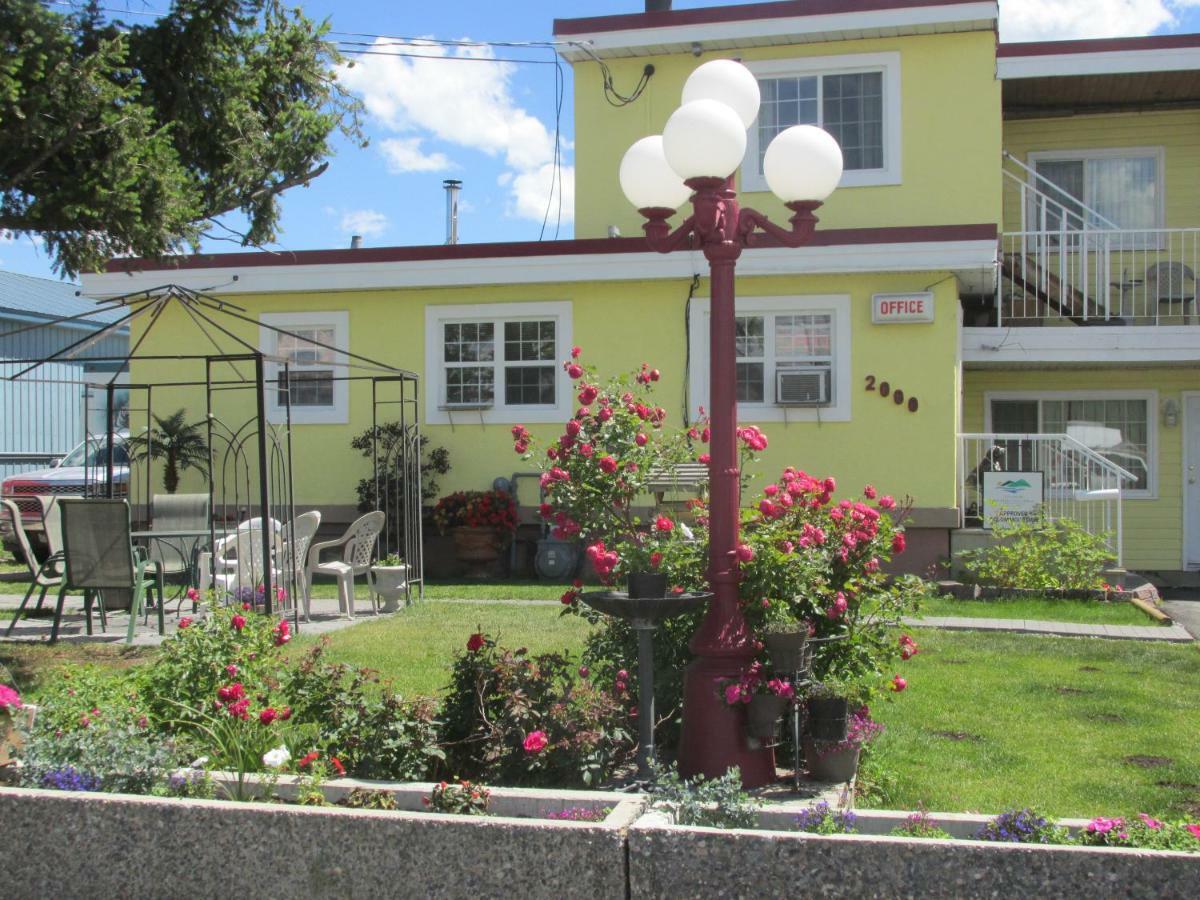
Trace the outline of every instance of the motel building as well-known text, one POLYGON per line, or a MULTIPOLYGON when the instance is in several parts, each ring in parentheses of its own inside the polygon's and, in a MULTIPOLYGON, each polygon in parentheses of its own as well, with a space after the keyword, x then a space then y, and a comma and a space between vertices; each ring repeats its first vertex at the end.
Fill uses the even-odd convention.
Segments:
MULTIPOLYGON (((548 440, 574 411, 571 384, 559 365, 575 344, 606 376, 649 362, 663 372, 658 394, 674 425, 707 403, 708 269, 699 252, 651 253, 617 181, 621 156, 635 140, 661 131, 691 70, 708 59, 737 58, 759 79, 763 101, 736 184, 742 202, 784 224, 790 214, 767 189, 761 169, 764 147, 778 131, 797 123, 819 124, 839 141, 846 166, 840 185, 822 208, 814 240, 797 250, 760 242, 738 264, 737 375, 740 423, 760 426, 771 438, 761 469, 768 477, 789 465, 836 477, 843 492, 868 484, 912 502, 907 567, 918 572, 981 537, 1005 499, 1077 518, 1093 530, 1117 531, 1125 567, 1179 581, 1200 567, 1200 342, 1200 35, 1031 43, 998 43, 996 3, 969 0, 865 0, 856 4, 813 0, 556 20, 553 30, 574 73, 575 239, 557 241, 232 253, 154 261, 122 259, 83 279, 85 294, 99 299, 173 283, 222 298, 246 311, 239 335, 272 355, 288 357, 303 389, 293 390, 296 504, 319 507, 333 527, 355 517, 355 486, 371 465, 348 446, 375 414, 368 384, 338 379, 320 354, 301 355, 254 321, 306 334, 422 376, 421 432, 451 454, 441 490, 482 489, 531 467, 513 454, 510 427, 518 422, 548 440), (642 95, 624 106, 606 102, 602 63, 616 85, 632 86, 653 66, 642 95)), ((166 309, 142 351, 150 356, 190 329, 182 310, 166 309)), ((160 380, 164 363, 135 362, 131 382, 160 380)), ((538 500, 525 481, 519 502, 530 511, 538 500)))

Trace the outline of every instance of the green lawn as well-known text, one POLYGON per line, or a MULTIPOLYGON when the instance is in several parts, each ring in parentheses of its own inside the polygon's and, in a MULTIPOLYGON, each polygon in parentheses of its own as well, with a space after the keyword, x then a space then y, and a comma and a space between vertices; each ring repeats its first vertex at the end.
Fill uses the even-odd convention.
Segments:
POLYGON ((1047 598, 1019 598, 996 600, 962 600, 941 596, 922 600, 921 615, 935 617, 949 616, 1026 619, 1091 624, 1120 625, 1155 625, 1159 624, 1131 603, 1047 598))
POLYGON ((892 703, 876 703, 871 712, 889 727, 876 745, 881 764, 897 776, 898 789, 891 802, 896 808, 993 812, 1031 804, 1059 817, 1142 812, 1159 815, 1200 817, 1200 646, 1005 634, 956 633, 922 630, 918 636, 921 652, 902 667, 909 688, 892 703))
MULTIPOLYGON (((440 693, 447 686, 449 667, 453 656, 464 648, 470 635, 479 629, 509 648, 527 647, 532 653, 569 649, 578 652, 590 627, 582 618, 574 616, 561 617, 558 606, 445 603, 429 600, 394 616, 328 634, 328 658, 374 669, 393 682, 398 690, 406 696, 440 693)), ((303 636, 303 628, 295 647, 302 648, 320 638, 303 636)))

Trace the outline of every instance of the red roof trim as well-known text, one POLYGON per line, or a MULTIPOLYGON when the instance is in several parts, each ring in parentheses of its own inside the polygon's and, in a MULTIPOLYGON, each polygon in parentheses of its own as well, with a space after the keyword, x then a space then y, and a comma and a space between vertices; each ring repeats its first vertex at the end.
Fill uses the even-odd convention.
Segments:
MULTIPOLYGON (((105 272, 131 272, 156 270, 386 263, 501 258, 527 258, 639 252, 651 252, 641 236, 609 239, 584 239, 538 242, 482 243, 469 244, 314 250, 275 253, 253 252, 207 254, 152 260, 133 258, 114 259, 107 264, 105 272)), ((971 224, 966 225, 922 226, 817 230, 809 246, 831 246, 860 244, 992 240, 998 236, 995 224, 971 224)), ((774 240, 764 235, 755 245, 759 247, 778 246, 774 240)))
POLYGON ((979 0, 807 0, 803 2, 784 0, 784 2, 769 2, 735 6, 721 6, 652 13, 638 13, 554 20, 553 32, 557 37, 601 32, 722 23, 755 20, 865 12, 898 9, 962 5, 979 0))
POLYGON ((1200 47, 1200 34, 1176 34, 1138 37, 1015 43, 1001 43, 996 51, 999 57, 1030 57, 1050 55, 1134 51, 1151 51, 1184 48, 1200 47))

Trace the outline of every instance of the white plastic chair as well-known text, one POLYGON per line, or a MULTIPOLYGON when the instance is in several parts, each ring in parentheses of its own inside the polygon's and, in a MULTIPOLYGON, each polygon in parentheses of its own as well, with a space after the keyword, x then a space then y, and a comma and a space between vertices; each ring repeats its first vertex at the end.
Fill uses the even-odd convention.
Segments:
MULTIPOLYGON (((315 543, 309 548, 306 578, 309 586, 314 574, 334 575, 338 581, 339 609, 350 618, 354 618, 354 581, 357 576, 368 574, 377 539, 385 524, 386 516, 380 510, 364 515, 352 524, 341 538, 333 541, 315 543), (321 562, 321 553, 341 548, 340 559, 321 562)), ((379 614, 378 596, 372 593, 372 603, 375 614, 379 614)))
POLYGON ((282 557, 282 527, 276 519, 269 520, 272 526, 271 558, 264 561, 262 525, 263 519, 255 518, 239 524, 235 533, 217 541, 211 553, 200 554, 198 587, 202 592, 211 586, 227 594, 235 595, 241 589, 254 589, 263 583, 268 565, 274 568, 274 561, 282 557))
POLYGON ((283 534, 284 539, 281 552, 272 571, 272 581, 277 584, 292 582, 300 594, 304 607, 306 621, 310 621, 310 591, 307 571, 309 547, 320 525, 321 515, 320 511, 310 511, 297 516, 283 534))

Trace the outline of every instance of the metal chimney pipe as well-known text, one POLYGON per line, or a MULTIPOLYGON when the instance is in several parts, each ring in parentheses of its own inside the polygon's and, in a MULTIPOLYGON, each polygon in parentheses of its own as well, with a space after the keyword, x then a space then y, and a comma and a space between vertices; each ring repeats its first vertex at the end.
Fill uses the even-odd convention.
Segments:
POLYGON ((671 0, 645 0, 645 13, 663 12, 671 11, 671 0))
POLYGON ((446 244, 451 245, 458 243, 458 198, 462 183, 460 180, 447 179, 442 182, 446 192, 446 244))
POLYGON ((361 235, 352 235, 350 245, 350 249, 356 250, 361 248, 363 239, 361 235))

